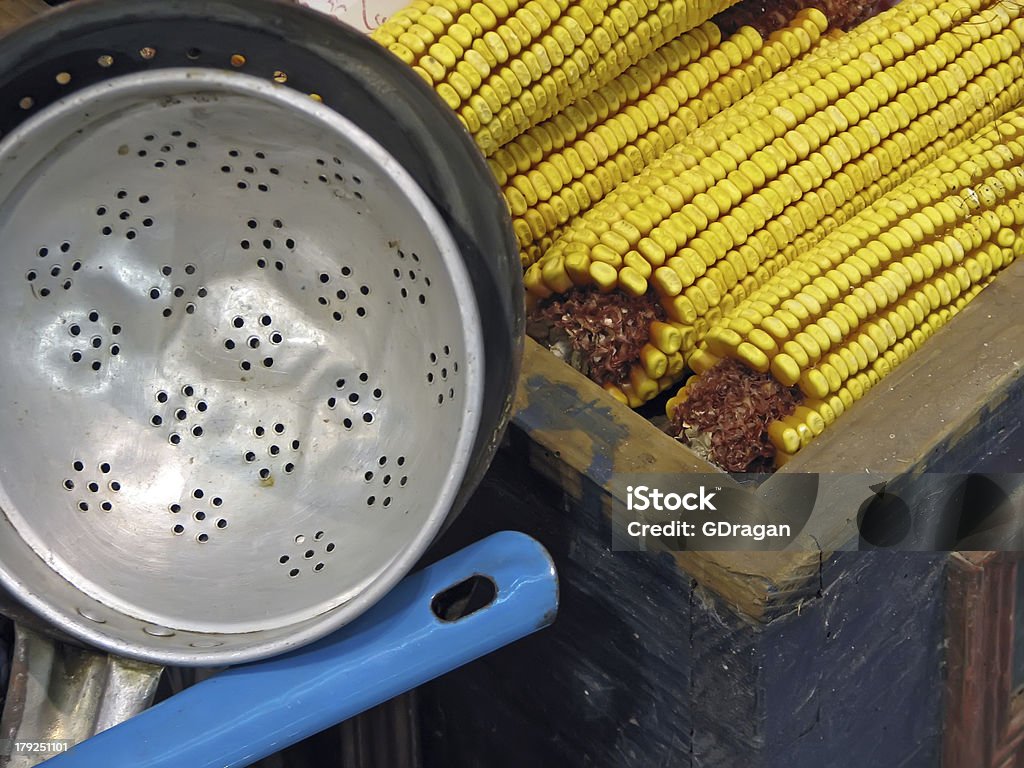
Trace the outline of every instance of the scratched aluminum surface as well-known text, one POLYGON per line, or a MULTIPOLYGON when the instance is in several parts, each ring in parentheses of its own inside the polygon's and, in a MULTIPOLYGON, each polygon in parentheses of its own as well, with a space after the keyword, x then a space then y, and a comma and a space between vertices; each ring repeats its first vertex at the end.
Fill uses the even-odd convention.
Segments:
POLYGON ((240 73, 169 69, 115 78, 75 93, 40 112, 0 143, 0 230, 5 244, 0 299, 9 329, 0 342, 9 365, 0 382, 0 432, 8 436, 0 455, 0 575, 8 588, 51 622, 104 649, 163 663, 225 664, 275 653, 333 630, 364 610, 399 580, 431 541, 453 505, 475 438, 482 396, 478 311, 464 265, 442 218, 402 167, 366 133, 306 95, 240 73))

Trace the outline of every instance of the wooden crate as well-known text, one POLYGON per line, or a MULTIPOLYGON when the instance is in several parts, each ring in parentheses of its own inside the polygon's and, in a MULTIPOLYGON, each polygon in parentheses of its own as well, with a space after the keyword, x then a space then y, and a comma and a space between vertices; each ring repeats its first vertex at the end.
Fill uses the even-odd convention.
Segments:
MULTIPOLYGON (((946 657, 962 630, 946 617, 971 615, 957 588, 958 563, 942 552, 857 551, 857 497, 834 491, 829 513, 817 528, 819 546, 802 543, 794 552, 613 552, 610 509, 615 499, 614 472, 708 472, 713 468, 537 345, 529 342, 509 440, 481 490, 441 543, 444 552, 496 530, 512 528, 533 534, 552 551, 562 586, 562 606, 554 627, 433 683, 423 692, 427 764, 516 768, 523 765, 628 768, 790 768, 794 766, 933 768, 941 763, 947 714, 946 657)), ((884 473, 1019 471, 1022 467, 1024 328, 1017 318, 1024 293, 1024 264, 1016 264, 780 474, 874 469, 884 473)), ((988 765, 961 741, 953 741, 950 765, 988 765)), ((969 684, 980 690, 991 684, 984 669, 975 669, 969 684)), ((925 514, 932 499, 907 499, 916 512, 925 514)))
MULTIPOLYGON (((1024 335, 1018 313, 1024 297, 1024 263, 1016 262, 924 346, 871 391, 822 436, 796 456, 776 477, 794 473, 842 473, 843 481, 829 484, 823 504, 831 514, 815 521, 794 544, 791 554, 687 552, 674 555, 681 569, 755 620, 783 609, 805 593, 807 580, 816 568, 818 550, 827 553, 850 547, 859 537, 856 521, 858 506, 872 495, 867 486, 874 474, 917 476, 924 472, 965 473, 987 468, 1020 470, 1020 466, 996 465, 999 454, 1019 439, 1024 399, 1024 335)), ((534 342, 528 341, 513 423, 515 449, 526 453, 531 468, 563 489, 577 503, 598 503, 607 514, 614 501, 624 502, 610 478, 617 473, 705 473, 717 470, 534 342)), ((906 497, 910 506, 932 503, 927 499, 906 497)), ((764 490, 784 481, 771 478, 760 487, 764 490)))

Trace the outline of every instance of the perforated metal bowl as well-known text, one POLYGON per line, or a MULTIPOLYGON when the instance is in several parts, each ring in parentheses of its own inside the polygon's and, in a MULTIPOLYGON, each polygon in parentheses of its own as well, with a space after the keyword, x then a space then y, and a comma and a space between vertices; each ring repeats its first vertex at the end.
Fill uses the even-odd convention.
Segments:
POLYGON ((0 43, 0 112, 21 114, 0 142, 0 314, 7 328, 0 341, 7 364, 0 375, 0 581, 32 609, 79 638, 119 653, 164 663, 212 665, 262 657, 319 637, 367 609, 411 568, 487 465, 508 410, 522 322, 516 292, 516 254, 497 192, 469 139, 424 87, 371 43, 315 14, 269 2, 244 2, 244 24, 234 3, 136 3, 96 2, 60 13, 0 43), (445 116, 433 124, 403 123, 411 103, 445 116), (297 60, 317 77, 317 87, 298 87, 297 60), (328 60, 337 51, 357 52, 358 67, 328 60), (260 69, 260 51, 277 46, 277 55, 260 69), (445 154, 426 159, 421 152, 435 142, 445 154), (331 42, 318 62, 310 49, 331 42))

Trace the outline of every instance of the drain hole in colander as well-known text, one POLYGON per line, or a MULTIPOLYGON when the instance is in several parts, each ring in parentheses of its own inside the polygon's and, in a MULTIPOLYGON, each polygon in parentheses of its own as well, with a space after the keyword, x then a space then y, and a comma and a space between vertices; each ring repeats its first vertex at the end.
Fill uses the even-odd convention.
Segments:
MULTIPOLYGON (((261 480, 269 481, 273 474, 273 461, 281 461, 281 470, 286 474, 292 474, 296 468, 295 459, 285 459, 285 446, 290 444, 292 452, 298 451, 303 443, 298 439, 294 439, 289 443, 281 443, 275 442, 266 447, 266 452, 269 462, 264 462, 258 473, 261 480)), ((282 422, 276 422, 268 429, 262 425, 254 426, 253 431, 257 438, 261 438, 271 431, 276 435, 283 436, 288 432, 288 426, 282 422)), ((262 451, 257 444, 253 450, 246 451, 243 458, 247 464, 254 464, 262 451)))
MULTIPOLYGON (((58 288, 68 292, 72 287, 74 282, 66 276, 60 279, 64 273, 66 261, 60 261, 42 265, 38 268, 31 269, 26 272, 26 279, 33 294, 36 298, 44 299, 54 295, 58 288), (46 275, 54 280, 51 282, 46 282, 46 275)), ((62 242, 56 252, 66 256, 70 251, 72 247, 69 241, 62 242)), ((52 254, 48 247, 44 246, 35 251, 39 258, 46 259, 52 254)), ((70 271, 79 271, 82 267, 82 263, 79 259, 70 263, 70 271)))
POLYGON ((288 571, 289 578, 294 578, 300 575, 302 569, 294 566, 293 561, 306 561, 315 562, 312 569, 315 573, 325 570, 327 557, 336 550, 335 542, 327 542, 318 557, 318 546, 326 539, 326 532, 320 529, 312 536, 313 546, 307 544, 308 538, 305 534, 300 534, 294 537, 294 543, 297 548, 291 554, 285 553, 278 556, 278 564, 283 565, 293 564, 288 571))
MULTIPOLYGON (((106 512, 113 512, 114 506, 109 498, 100 498, 97 502, 95 498, 101 491, 101 481, 107 481, 102 475, 110 475, 112 468, 109 462, 103 461, 98 464, 97 468, 100 474, 96 479, 90 479, 88 476, 81 481, 82 488, 90 494, 89 498, 79 498, 76 504, 77 508, 83 512, 89 511, 91 507, 90 499, 97 503, 100 509, 106 512)), ((73 491, 80 485, 70 478, 65 478, 62 482, 62 487, 67 491, 73 491)), ((86 472, 86 463, 81 460, 76 460, 71 464, 75 472, 81 474, 86 472)), ((104 485, 115 494, 121 490, 121 484, 116 480, 111 480, 104 485)))
MULTIPOLYGON (((153 427, 161 427, 167 424, 178 424, 189 434, 196 438, 202 437, 205 432, 205 426, 198 420, 204 415, 210 412, 210 406, 206 400, 198 399, 196 387, 190 383, 171 389, 181 394, 174 402, 166 389, 157 390, 155 400, 162 408, 151 416, 149 422, 153 427)), ((169 442, 173 445, 181 445, 182 435, 173 426, 168 435, 169 442)))
MULTIPOLYGON (((229 525, 227 516, 220 511, 224 504, 224 499, 219 496, 214 496, 207 501, 207 493, 201 488, 195 488, 189 495, 193 502, 199 502, 199 506, 192 506, 191 517, 185 518, 177 517, 171 530, 174 535, 181 535, 189 531, 190 526, 194 539, 199 543, 204 544, 213 540, 213 529, 224 531, 229 525), (215 509, 220 514, 214 515, 215 509)), ((179 516, 183 508, 180 503, 173 503, 168 507, 172 515, 179 516)))

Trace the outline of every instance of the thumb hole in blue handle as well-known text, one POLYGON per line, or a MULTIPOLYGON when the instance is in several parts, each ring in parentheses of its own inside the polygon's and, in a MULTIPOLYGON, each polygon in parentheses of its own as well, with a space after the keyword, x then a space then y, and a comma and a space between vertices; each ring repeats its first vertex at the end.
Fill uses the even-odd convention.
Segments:
POLYGON ((431 601, 431 610, 438 619, 451 623, 459 621, 491 605, 497 596, 497 589, 493 580, 489 577, 480 574, 476 574, 436 594, 431 601))

